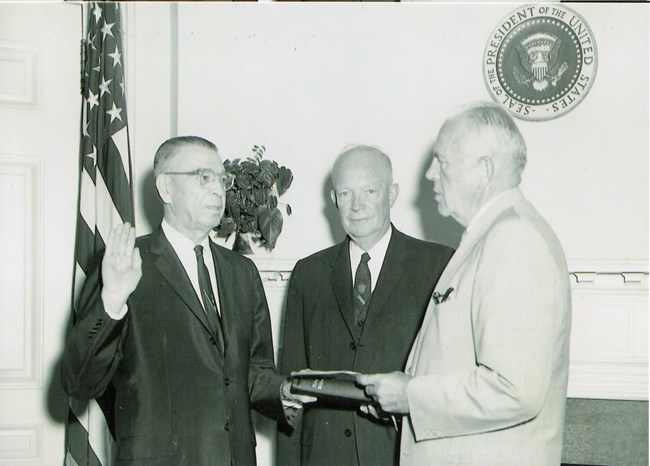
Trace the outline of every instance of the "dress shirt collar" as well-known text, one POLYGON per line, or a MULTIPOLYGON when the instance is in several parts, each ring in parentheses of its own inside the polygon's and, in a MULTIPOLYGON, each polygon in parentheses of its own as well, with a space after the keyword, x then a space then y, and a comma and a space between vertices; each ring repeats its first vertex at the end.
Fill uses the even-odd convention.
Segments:
POLYGON ((378 241, 374 246, 367 251, 364 250, 351 239, 349 243, 349 250, 352 276, 353 280, 358 266, 361 260, 362 253, 366 252, 370 255, 370 259, 368 265, 371 275, 371 288, 374 290, 384 259, 386 255, 389 243, 392 236, 392 225, 385 234, 378 241))
MULTIPOLYGON (((164 233, 182 264, 198 296, 200 296, 200 290, 198 276, 196 255, 194 251, 195 243, 177 230, 163 218, 161 226, 164 233)), ((206 236, 199 244, 203 246, 203 257, 210 276, 210 279, 215 297, 219 303, 219 298, 216 279, 215 266, 211 252, 209 236, 206 236)))
POLYGON ((472 218, 465 229, 468 235, 476 224, 477 224, 480 219, 489 209, 493 205, 500 199, 505 196, 509 193, 519 189, 516 187, 501 192, 484 203, 472 218))
MULTIPOLYGON (((189 250, 193 252, 193 249, 196 244, 169 224, 166 219, 163 219, 162 224, 162 229, 173 248, 177 253, 182 250, 189 250)), ((209 240, 207 235, 200 243, 204 248, 204 252, 209 250, 209 240)))

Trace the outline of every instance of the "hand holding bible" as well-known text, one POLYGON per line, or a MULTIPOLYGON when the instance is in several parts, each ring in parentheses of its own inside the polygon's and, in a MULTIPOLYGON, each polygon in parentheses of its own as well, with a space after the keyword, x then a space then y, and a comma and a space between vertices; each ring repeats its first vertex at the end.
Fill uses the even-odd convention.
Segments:
POLYGON ((391 373, 381 374, 371 374, 367 375, 359 374, 356 379, 357 383, 365 387, 365 393, 371 397, 386 413, 397 414, 405 414, 409 413, 409 409, 408 400, 406 394, 406 387, 411 377, 405 373, 396 371, 391 373))

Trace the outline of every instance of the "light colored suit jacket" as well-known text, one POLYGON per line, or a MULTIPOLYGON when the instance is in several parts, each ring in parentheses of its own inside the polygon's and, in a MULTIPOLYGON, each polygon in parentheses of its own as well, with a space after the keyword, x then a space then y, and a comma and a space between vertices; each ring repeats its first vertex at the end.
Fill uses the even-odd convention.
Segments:
POLYGON ((442 294, 453 288, 447 300, 439 304, 431 302, 421 329, 411 351, 406 372, 414 376, 407 387, 410 414, 403 424, 400 465, 560 465, 561 459, 568 368, 570 321, 570 290, 567 266, 560 244, 549 226, 516 187, 503 194, 481 217, 462 241, 436 286, 436 292, 442 294))

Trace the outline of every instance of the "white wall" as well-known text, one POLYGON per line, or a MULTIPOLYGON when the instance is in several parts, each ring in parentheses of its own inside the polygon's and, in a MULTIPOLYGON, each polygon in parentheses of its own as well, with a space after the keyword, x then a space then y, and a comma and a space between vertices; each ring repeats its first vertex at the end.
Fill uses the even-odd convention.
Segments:
MULTIPOLYGON (((467 5, 421 4, 178 4, 178 134, 197 133, 216 141, 226 158, 245 157, 253 144, 266 144, 268 156, 290 167, 295 173, 295 183, 283 199, 294 207, 271 258, 293 260, 327 246, 340 238, 337 222, 328 222, 322 210, 329 205, 325 193, 328 171, 337 152, 348 142, 378 144, 394 158, 395 177, 403 189, 393 212, 394 223, 411 234, 455 245, 460 233, 454 222, 438 218, 423 173, 429 148, 446 114, 456 105, 475 99, 489 99, 482 77, 481 56, 492 30, 514 7, 510 4, 467 5)), ((548 122, 518 122, 529 146, 529 163, 522 182, 526 193, 555 228, 572 263, 596 260, 624 262, 648 259, 648 18, 646 5, 577 4, 573 7, 589 22, 598 45, 599 63, 594 85, 584 101, 571 112, 548 122)))
POLYGON ((123 10, 126 30, 125 39, 125 48, 127 80, 127 102, 129 114, 129 129, 134 175, 135 222, 138 234, 148 233, 161 220, 162 212, 152 180, 153 155, 162 142, 175 134, 175 116, 176 86, 172 64, 175 56, 173 45, 175 41, 173 30, 175 5, 171 3, 151 3, 137 5, 132 3, 127 5, 123 10))
MULTIPOLYGON (((227 3, 129 4, 131 74, 135 77, 135 103, 129 107, 136 140, 135 146, 139 233, 146 233, 158 222, 160 211, 149 175, 153 151, 168 135, 197 133, 217 142, 225 158, 246 157, 253 144, 265 144, 268 156, 294 170, 294 184, 281 200, 292 204, 294 215, 285 218, 284 229, 272 254, 259 249, 254 257, 261 270, 281 271, 285 280, 296 259, 328 246, 343 236, 326 191, 331 163, 344 144, 358 142, 379 145, 393 157, 395 176, 402 190, 392 213, 395 225, 412 235, 456 246, 461 230, 455 222, 437 215, 429 184, 423 177, 429 149, 444 118, 452 108, 467 101, 489 98, 482 76, 482 55, 493 30, 516 4, 488 4, 281 3, 269 4, 227 3)), ((600 382, 592 374, 609 374, 617 364, 630 364, 630 388, 620 392, 622 397, 645 397, 647 378, 648 169, 649 33, 648 8, 641 4, 581 3, 572 6, 589 23, 597 44, 599 64, 592 90, 576 108, 556 119, 543 122, 517 122, 528 143, 529 161, 522 184, 525 192, 555 229, 563 244, 574 279, 574 360, 587 366, 573 385, 580 396, 618 397, 617 390, 592 391, 600 382)))

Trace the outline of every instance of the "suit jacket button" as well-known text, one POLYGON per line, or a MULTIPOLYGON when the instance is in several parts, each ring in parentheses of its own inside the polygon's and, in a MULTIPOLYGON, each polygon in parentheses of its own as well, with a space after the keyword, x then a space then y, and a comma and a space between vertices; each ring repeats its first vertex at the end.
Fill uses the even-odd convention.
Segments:
POLYGON ((345 429, 344 433, 346 437, 351 437, 352 433, 350 429, 345 429))
POLYGON ((224 425, 224 429, 225 431, 229 431, 229 424, 227 420, 226 423, 224 425))
POLYGON ((210 343, 214 346, 218 345, 217 344, 216 339, 215 341, 214 337, 211 336, 210 339, 210 343))
POLYGON ((356 350, 357 346, 354 342, 351 342, 349 346, 351 348, 349 349, 356 350))
POLYGON ((224 379, 224 383, 227 387, 228 386, 231 384, 231 379, 227 378, 224 379))

